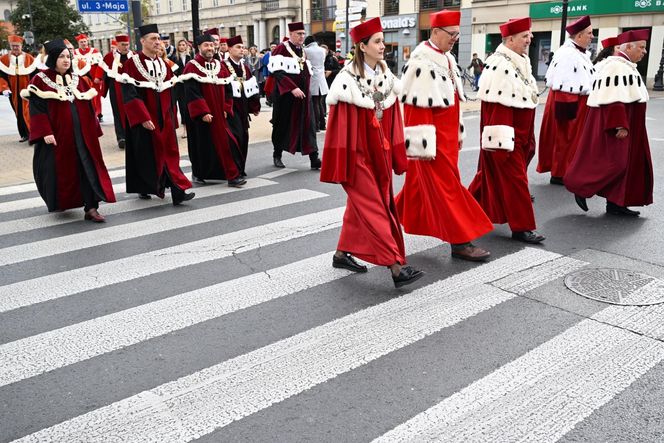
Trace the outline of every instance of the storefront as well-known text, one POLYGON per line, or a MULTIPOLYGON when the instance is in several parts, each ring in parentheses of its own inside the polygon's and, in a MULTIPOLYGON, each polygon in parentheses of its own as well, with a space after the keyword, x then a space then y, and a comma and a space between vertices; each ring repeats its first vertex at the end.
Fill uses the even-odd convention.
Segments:
POLYGON ((397 74, 403 66, 409 57, 411 52, 418 43, 417 14, 406 14, 408 15, 388 16, 381 18, 386 46, 384 55, 386 63, 392 72, 397 74))

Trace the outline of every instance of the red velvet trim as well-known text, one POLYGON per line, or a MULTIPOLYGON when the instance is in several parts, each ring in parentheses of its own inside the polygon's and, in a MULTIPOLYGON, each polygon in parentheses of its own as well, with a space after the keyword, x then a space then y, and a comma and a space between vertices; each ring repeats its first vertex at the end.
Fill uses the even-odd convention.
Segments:
POLYGON ((147 121, 151 121, 151 117, 147 109, 145 104, 142 100, 138 99, 133 99, 128 102, 124 104, 125 110, 129 123, 130 127, 132 127, 147 121))
POLYGON ((207 114, 212 114, 205 100, 201 98, 202 99, 197 99, 192 101, 188 103, 187 107, 191 118, 196 118, 200 116, 203 116, 207 114))
POLYGON ((613 130, 620 127, 629 130, 630 126, 628 117, 626 111, 626 105, 622 103, 613 103, 606 106, 607 112, 604 127, 604 131, 613 130))
POLYGON ((284 77, 280 80, 275 80, 275 84, 278 88, 279 95, 283 95, 289 93, 293 90, 297 89, 299 86, 293 82, 290 78, 284 77))
POLYGON ((31 116, 30 135, 30 140, 29 140, 31 144, 44 137, 48 135, 52 135, 55 133, 51 127, 47 114, 38 114, 31 116))

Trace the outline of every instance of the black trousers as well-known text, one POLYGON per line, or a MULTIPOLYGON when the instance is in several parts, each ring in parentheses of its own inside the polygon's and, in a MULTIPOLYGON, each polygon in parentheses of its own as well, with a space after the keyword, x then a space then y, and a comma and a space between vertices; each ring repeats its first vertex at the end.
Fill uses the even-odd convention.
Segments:
POLYGON ((326 129, 326 120, 325 122, 326 112, 325 95, 312 95, 314 116, 316 128, 322 130, 326 129))

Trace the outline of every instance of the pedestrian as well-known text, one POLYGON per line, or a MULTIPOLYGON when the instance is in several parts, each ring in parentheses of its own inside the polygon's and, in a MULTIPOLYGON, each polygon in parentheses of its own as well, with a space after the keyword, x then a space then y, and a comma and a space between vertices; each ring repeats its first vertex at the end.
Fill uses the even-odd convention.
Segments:
POLYGON ((480 81, 478 97, 481 101, 480 127, 481 135, 481 146, 477 174, 468 188, 494 224, 509 224, 513 239, 533 244, 541 243, 545 237, 537 233, 533 206, 528 187, 527 166, 535 151, 534 129, 536 108, 539 100, 536 82, 532 74, 531 64, 527 54, 532 38, 530 17, 511 20, 499 26, 503 40, 493 55, 487 58, 480 81))
POLYGON ((218 38, 219 42, 219 46, 218 51, 221 62, 222 61, 227 59, 229 55, 228 52, 228 38, 220 37, 218 38))
POLYGON ((98 94, 92 101, 97 116, 100 122, 103 122, 103 117, 101 103, 101 98, 104 94, 103 87, 103 83, 100 79, 102 75, 99 72, 100 68, 99 64, 102 60, 102 56, 98 49, 89 46, 89 40, 87 34, 78 34, 75 38, 79 47, 74 50, 73 57, 75 61, 80 61, 83 66, 78 75, 87 76, 93 83, 94 88, 97 90, 98 94))
POLYGON ((564 179, 565 187, 575 195, 575 199, 581 210, 588 211, 586 199, 596 195, 606 198, 606 213, 625 216, 639 216, 639 211, 631 210, 627 206, 645 206, 653 203, 653 187, 654 177, 646 124, 646 108, 649 97, 645 84, 636 66, 646 54, 646 45, 651 32, 647 29, 625 31, 617 37, 619 46, 617 55, 609 57, 599 65, 588 101, 589 110, 577 152, 568 169, 564 179))
POLYGON ((327 100, 330 107, 328 129, 325 140, 321 181, 341 184, 348 196, 338 245, 332 261, 333 267, 346 269, 356 272, 366 272, 367 268, 356 261, 354 257, 390 269, 394 285, 399 287, 412 283, 423 276, 423 272, 406 265, 404 240, 393 198, 392 173, 403 174, 407 166, 401 113, 398 101, 399 81, 388 69, 383 60, 384 40, 380 18, 374 18, 358 25, 349 31, 358 55, 339 74, 332 85, 327 100))
POLYGON ((313 36, 309 36, 305 38, 304 46, 304 52, 312 67, 312 72, 309 89, 313 103, 314 119, 316 130, 326 130, 325 119, 326 111, 325 98, 328 92, 328 86, 325 80, 325 63, 326 51, 318 45, 313 36))
POLYGON ((227 180, 230 187, 240 187, 247 182, 240 175, 240 169, 234 157, 238 157, 239 153, 234 156, 231 152, 226 115, 231 112, 232 99, 226 96, 226 86, 230 81, 230 74, 214 56, 214 37, 204 34, 196 37, 198 53, 186 66, 181 79, 184 86, 184 104, 188 109, 190 118, 187 123, 189 136, 188 141, 189 158, 192 164, 192 178, 195 182, 204 183, 206 179, 227 180))
POLYGON ((31 114, 30 143, 35 146, 33 164, 34 177, 39 193, 45 202, 49 213, 84 206, 84 219, 95 222, 105 222, 104 217, 98 213, 99 201, 116 202, 111 180, 103 160, 99 139, 102 133, 91 102, 98 92, 72 72, 71 54, 62 39, 55 39, 44 44, 48 55, 46 61, 47 69, 35 75, 26 89, 20 95, 28 100, 31 114))
MULTIPOLYGON (((189 119, 187 109, 187 107, 184 96, 184 87, 182 82, 177 82, 174 87, 174 91, 180 116, 180 122, 183 128, 182 138, 187 138, 187 124, 189 119)), ((175 58, 172 60, 177 64, 179 73, 183 73, 187 64, 192 58, 188 40, 182 39, 177 42, 175 58)))
POLYGON ((461 118, 460 101, 465 101, 462 83, 454 56, 451 51, 459 37, 460 12, 444 10, 430 15, 431 36, 428 40, 419 44, 411 54, 402 77, 403 89, 401 95, 404 106, 405 137, 409 148, 407 152, 412 157, 409 161, 404 187, 395 199, 398 212, 405 231, 412 234, 433 236, 451 244, 452 257, 473 261, 486 261, 491 253, 475 245, 471 242, 493 230, 493 225, 478 203, 461 182, 458 164, 459 152, 463 143, 464 130, 461 118))
POLYGON ((341 68, 341 66, 337 58, 331 50, 328 50, 325 61, 325 74, 328 87, 330 86, 336 77, 341 68))
POLYGON ((166 187, 170 187, 173 205, 178 205, 194 197, 194 193, 184 193, 192 185, 179 167, 180 156, 176 133, 176 119, 173 107, 172 89, 174 77, 172 71, 158 55, 161 45, 157 24, 139 26, 142 50, 131 57, 125 64, 122 77, 122 94, 128 119, 126 151, 126 193, 138 193, 141 199, 150 199, 151 194, 163 198, 166 187))
POLYGON ((30 120, 30 115, 27 103, 24 103, 20 95, 21 90, 25 89, 33 76, 38 72, 39 58, 36 59, 31 55, 22 50, 23 38, 17 35, 9 35, 8 40, 10 48, 10 52, 0 57, 0 90, 4 96, 9 99, 11 106, 16 116, 18 130, 20 138, 18 142, 23 142, 28 141, 30 120))
POLYGON ((246 57, 246 62, 250 70, 252 76, 256 78, 256 81, 259 86, 263 82, 262 75, 262 69, 261 58, 255 45, 252 45, 249 49, 248 57, 246 57))
POLYGON ((271 98, 273 86, 273 80, 270 75, 269 68, 268 70, 270 56, 277 46, 274 42, 270 44, 270 48, 264 55, 262 60, 264 84, 263 85, 263 90, 266 101, 267 106, 272 106, 271 98))
POLYGON ((113 112, 114 128, 117 142, 120 149, 125 149, 126 143, 126 134, 125 130, 126 122, 126 114, 122 97, 121 85, 118 81, 122 73, 122 68, 128 59, 133 56, 133 52, 129 48, 130 41, 128 35, 116 35, 116 49, 106 54, 103 59, 99 64, 100 68, 97 73, 100 79, 104 84, 104 90, 109 96, 113 112))
POLYGON ((248 66, 244 63, 242 58, 243 44, 242 37, 238 35, 228 39, 228 57, 223 62, 230 76, 231 80, 226 92, 232 100, 233 105, 232 111, 227 118, 228 126, 232 136, 230 140, 231 148, 242 177, 247 175, 245 170, 248 151, 250 113, 257 117, 260 112, 260 101, 258 85, 256 79, 251 73, 248 66))
POLYGON ((170 59, 174 59, 176 54, 176 48, 170 44, 170 35, 166 33, 162 33, 160 37, 162 44, 164 48, 166 58, 170 59))
POLYGON ((479 58, 477 53, 473 53, 471 61, 467 69, 472 69, 474 77, 473 91, 478 91, 479 80, 482 72, 484 68, 484 64, 480 58, 479 58))
POLYGON ((542 173, 550 172, 550 184, 563 185, 563 176, 577 149, 588 109, 586 103, 591 89, 594 70, 590 57, 589 47, 593 38, 593 30, 589 16, 584 16, 565 27, 569 37, 563 45, 557 50, 547 71, 546 76, 549 92, 540 131, 537 172, 542 173))
POLYGON ((309 155, 311 170, 319 169, 322 163, 319 159, 312 102, 309 88, 311 77, 311 66, 302 47, 305 37, 304 24, 300 22, 288 23, 290 39, 279 44, 270 57, 269 70, 274 79, 274 87, 272 91, 273 110, 272 121, 273 128, 272 135, 272 142, 274 147, 273 158, 274 167, 281 168, 285 167, 282 161, 282 152, 286 151, 292 154, 299 152, 303 155, 309 155))
POLYGON ((603 49, 598 53, 596 57, 593 61, 593 64, 596 65, 601 61, 611 56, 616 55, 616 46, 618 45, 618 41, 617 37, 610 37, 601 41, 602 47, 603 49))

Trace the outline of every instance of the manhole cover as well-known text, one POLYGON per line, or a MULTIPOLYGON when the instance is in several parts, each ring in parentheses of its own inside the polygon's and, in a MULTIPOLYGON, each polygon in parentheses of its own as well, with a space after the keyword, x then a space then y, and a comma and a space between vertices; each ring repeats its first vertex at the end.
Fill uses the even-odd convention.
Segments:
POLYGON ((622 269, 606 268, 595 268, 591 269, 584 269, 568 274, 565 279, 565 285, 574 292, 582 296, 601 302, 620 305, 635 305, 640 306, 664 303, 664 281, 642 273, 622 269))

